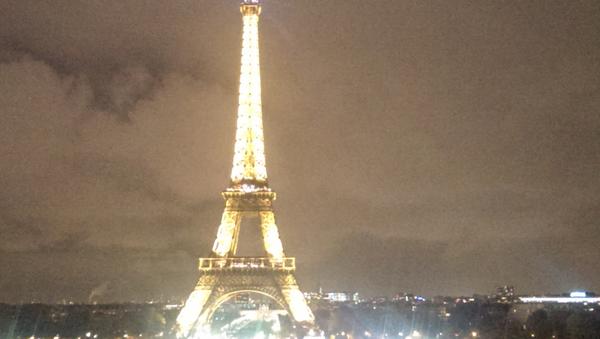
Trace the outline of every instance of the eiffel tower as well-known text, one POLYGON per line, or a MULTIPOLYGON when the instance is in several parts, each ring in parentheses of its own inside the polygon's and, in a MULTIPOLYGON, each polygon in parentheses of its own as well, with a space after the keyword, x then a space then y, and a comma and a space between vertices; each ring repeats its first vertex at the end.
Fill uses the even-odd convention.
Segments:
POLYGON ((204 338, 209 337, 211 318, 217 308, 224 302, 239 293, 254 292, 270 297, 286 310, 295 323, 306 326, 312 326, 314 317, 295 279, 295 258, 285 256, 274 216, 273 205, 276 195, 268 186, 264 147, 261 100, 261 86, 259 58, 258 22, 261 11, 259 0, 242 0, 240 7, 243 19, 243 29, 239 94, 236 136, 230 185, 222 194, 225 201, 225 207, 210 258, 199 258, 200 278, 194 290, 188 298, 177 319, 176 328, 178 338, 204 338), (259 217, 265 255, 262 257, 241 257, 236 255, 242 218, 259 217))

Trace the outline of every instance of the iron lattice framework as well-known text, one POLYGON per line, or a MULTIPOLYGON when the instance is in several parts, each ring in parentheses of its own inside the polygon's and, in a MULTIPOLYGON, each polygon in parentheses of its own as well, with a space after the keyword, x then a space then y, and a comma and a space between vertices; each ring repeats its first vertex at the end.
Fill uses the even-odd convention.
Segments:
POLYGON ((245 292, 254 292, 269 296, 286 309, 295 322, 310 325, 314 322, 314 317, 299 288, 294 275, 295 269, 295 259, 285 256, 276 223, 272 205, 277 195, 268 186, 264 147, 262 116, 258 23, 261 10, 258 0, 244 0, 240 7, 243 19, 243 29, 239 97, 236 136, 230 185, 222 194, 225 201, 225 207, 210 258, 200 258, 199 264, 200 276, 197 286, 188 298, 177 319, 177 337, 182 338, 201 338, 207 335, 213 313, 221 304, 235 294, 245 292), (266 256, 255 258, 236 257, 241 221, 247 217, 258 217, 266 256))

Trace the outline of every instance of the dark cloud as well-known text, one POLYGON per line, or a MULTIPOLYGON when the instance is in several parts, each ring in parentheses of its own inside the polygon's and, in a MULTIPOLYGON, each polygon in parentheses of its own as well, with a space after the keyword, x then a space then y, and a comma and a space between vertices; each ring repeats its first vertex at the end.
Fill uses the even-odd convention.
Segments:
MULTIPOLYGON (((560 292, 577 287, 600 291, 597 258, 600 182, 600 87, 599 3, 592 1, 566 2, 404 2, 395 0, 300 2, 266 0, 260 28, 266 143, 270 183, 279 194, 277 213, 286 252, 299 258, 301 283, 308 288, 353 289, 372 294, 414 291, 427 294, 488 292, 499 284, 514 283, 520 291, 560 292)), ((196 258, 209 252, 223 205, 218 193, 227 185, 234 133, 241 22, 236 1, 127 1, 1 1, 0 5, 0 270, 1 301, 78 299, 119 300, 184 297, 194 285, 196 258)))

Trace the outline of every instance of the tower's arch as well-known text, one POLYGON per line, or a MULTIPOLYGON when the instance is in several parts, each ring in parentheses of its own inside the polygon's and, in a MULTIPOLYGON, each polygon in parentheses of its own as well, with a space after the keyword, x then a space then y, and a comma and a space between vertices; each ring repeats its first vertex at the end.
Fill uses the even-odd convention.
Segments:
POLYGON ((274 301, 277 305, 287 312, 289 317, 289 311, 286 307, 285 301, 281 300, 268 292, 257 289, 240 289, 242 290, 237 290, 226 293, 214 301, 210 307, 207 307, 207 312, 206 316, 207 320, 207 325, 211 324, 215 314, 218 309, 226 302, 231 300, 235 297, 239 295, 246 294, 257 294, 266 297, 270 300, 274 301))
POLYGON ((186 302, 177 319, 177 330, 179 338, 203 338, 197 333, 206 333, 210 330, 211 318, 218 307, 231 297, 248 291, 266 296, 272 299, 286 310, 292 321, 301 325, 312 324, 314 319, 312 313, 299 289, 293 273, 295 266, 293 258, 286 258, 282 261, 266 258, 234 258, 201 258, 200 263, 201 274, 198 283, 186 302))

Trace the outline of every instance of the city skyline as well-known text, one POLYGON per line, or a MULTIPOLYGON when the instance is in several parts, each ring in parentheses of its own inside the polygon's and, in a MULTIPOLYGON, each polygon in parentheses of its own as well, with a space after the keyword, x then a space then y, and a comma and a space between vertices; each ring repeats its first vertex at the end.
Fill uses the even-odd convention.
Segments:
MULTIPOLYGON (((266 152, 271 186, 278 192, 277 209, 285 251, 298 258, 298 279, 304 290, 355 290, 366 295, 389 295, 403 291, 429 295, 467 295, 490 292, 499 285, 510 284, 524 292, 557 293, 578 289, 600 291, 599 247, 600 194, 600 89, 595 79, 600 72, 600 48, 593 33, 599 30, 600 5, 591 1, 574 3, 518 2, 438 3, 335 1, 310 3, 265 0, 261 24, 261 62, 266 152)), ((31 1, 6 1, 0 5, 0 120, 1 131, 0 254, 0 301, 87 299, 94 293, 99 300, 144 300, 165 296, 184 299, 197 279, 197 257, 209 254, 222 207, 219 192, 227 187, 235 130, 240 33, 237 1, 132 2, 42 3, 31 1)))

